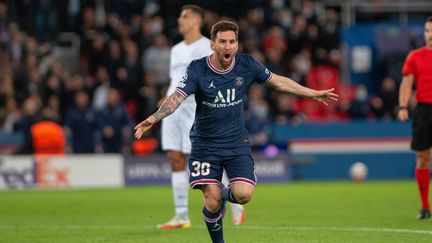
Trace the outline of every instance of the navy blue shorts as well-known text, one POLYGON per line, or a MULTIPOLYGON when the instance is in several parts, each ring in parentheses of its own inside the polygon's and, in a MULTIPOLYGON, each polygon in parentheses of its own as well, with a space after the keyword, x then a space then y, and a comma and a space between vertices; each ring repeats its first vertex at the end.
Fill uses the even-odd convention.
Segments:
POLYGON ((192 189, 200 189, 200 185, 216 184, 222 187, 223 185, 221 181, 224 168, 229 178, 229 186, 233 183, 241 182, 250 184, 254 186, 256 185, 256 178, 254 166, 254 161, 250 153, 250 149, 241 149, 236 151, 232 149, 210 148, 201 148, 193 150, 188 162, 189 175, 189 179, 192 189))

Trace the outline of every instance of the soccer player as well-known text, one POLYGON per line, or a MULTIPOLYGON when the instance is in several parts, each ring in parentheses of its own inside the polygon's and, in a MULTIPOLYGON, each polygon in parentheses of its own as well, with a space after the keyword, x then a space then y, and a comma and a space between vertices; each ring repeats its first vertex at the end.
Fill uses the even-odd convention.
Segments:
POLYGON ((409 119, 408 108, 409 102, 412 92, 414 82, 417 90, 416 95, 417 104, 413 113, 412 137, 411 148, 416 151, 416 166, 415 173, 417 184, 419 189, 422 206, 416 219, 420 220, 430 218, 431 214, 430 208, 429 197, 430 171, 430 165, 432 141, 432 70, 431 66, 432 60, 432 16, 428 16, 425 21, 424 34, 426 45, 409 53, 404 63, 402 71, 403 76, 399 92, 399 104, 398 117, 400 121, 405 121, 409 119))
MULTIPOLYGON (((163 120, 162 125, 162 149, 167 152, 167 156, 170 162, 172 173, 171 178, 175 210, 175 215, 169 222, 156 226, 160 229, 164 229, 187 228, 191 227, 188 211, 188 193, 189 189, 188 176, 186 169, 186 162, 187 155, 191 153, 191 144, 189 134, 194 120, 196 104, 193 95, 190 95, 172 115, 163 120)), ((204 12, 202 8, 196 5, 184 5, 182 9, 181 13, 178 19, 178 24, 179 30, 183 37, 183 41, 175 45, 171 50, 170 65, 170 76, 171 82, 168 91, 168 95, 174 92, 191 61, 209 55, 213 52, 210 47, 210 40, 202 35, 200 31, 203 24, 204 12)), ((231 204, 233 221, 235 225, 241 224, 245 218, 245 212, 243 206, 239 204, 231 204)), ((226 176, 223 177, 227 181, 226 176)))
POLYGON ((144 132, 157 122, 174 112, 189 95, 194 94, 197 105, 194 123, 190 134, 192 145, 192 151, 188 163, 190 175, 189 180, 192 188, 202 190, 204 198, 203 216, 211 238, 213 242, 224 242, 222 221, 225 211, 225 201, 244 204, 250 201, 256 182, 254 167, 254 162, 251 156, 247 133, 244 127, 243 107, 248 89, 255 82, 275 89, 282 92, 304 97, 308 97, 325 104, 336 101, 339 96, 331 89, 318 91, 303 86, 288 78, 274 74, 247 54, 238 53, 238 27, 235 22, 227 21, 221 21, 213 25, 211 32, 211 47, 213 54, 194 61, 190 64, 182 80, 177 87, 175 92, 168 97, 161 106, 158 111, 136 126, 135 137, 140 138, 144 132), (225 169, 230 179, 229 187, 224 187, 221 182, 223 170, 225 169))

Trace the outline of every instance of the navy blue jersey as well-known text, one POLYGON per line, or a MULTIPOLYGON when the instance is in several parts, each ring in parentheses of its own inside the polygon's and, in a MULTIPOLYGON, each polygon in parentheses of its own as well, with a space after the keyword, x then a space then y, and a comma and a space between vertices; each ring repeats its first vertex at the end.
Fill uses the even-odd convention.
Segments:
POLYGON ((195 60, 189 66, 182 80, 175 90, 186 97, 194 93, 197 105, 194 123, 191 130, 190 135, 193 149, 199 147, 238 148, 248 146, 247 137, 247 132, 244 126, 243 106, 250 86, 255 82, 263 84, 271 80, 273 75, 268 69, 248 55, 239 53, 235 57, 230 67, 225 70, 217 70, 210 62, 210 56, 195 60))

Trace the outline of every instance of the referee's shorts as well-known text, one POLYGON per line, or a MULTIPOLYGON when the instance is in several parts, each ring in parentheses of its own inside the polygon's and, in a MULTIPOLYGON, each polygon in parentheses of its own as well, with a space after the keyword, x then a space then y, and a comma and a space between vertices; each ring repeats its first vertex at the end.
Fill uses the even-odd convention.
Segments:
POLYGON ((432 147, 432 104, 422 103, 418 103, 414 110, 412 128, 412 135, 411 148, 416 151, 420 151, 428 149, 432 147))

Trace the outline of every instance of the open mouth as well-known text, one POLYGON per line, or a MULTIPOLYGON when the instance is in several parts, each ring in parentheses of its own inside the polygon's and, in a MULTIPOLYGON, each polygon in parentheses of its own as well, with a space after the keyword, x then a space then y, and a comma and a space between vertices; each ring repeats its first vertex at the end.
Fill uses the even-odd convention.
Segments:
POLYGON ((224 59, 226 60, 230 60, 229 59, 231 55, 229 53, 225 53, 224 55, 224 59))

